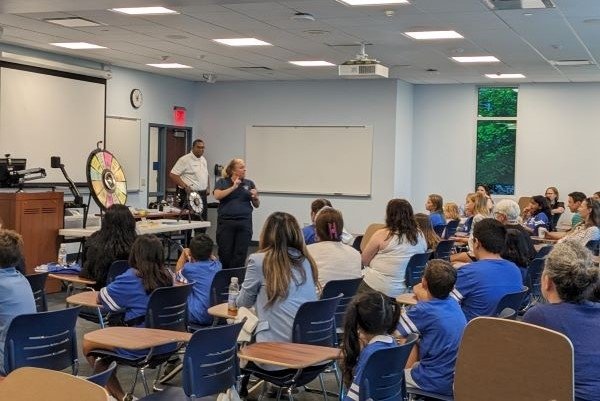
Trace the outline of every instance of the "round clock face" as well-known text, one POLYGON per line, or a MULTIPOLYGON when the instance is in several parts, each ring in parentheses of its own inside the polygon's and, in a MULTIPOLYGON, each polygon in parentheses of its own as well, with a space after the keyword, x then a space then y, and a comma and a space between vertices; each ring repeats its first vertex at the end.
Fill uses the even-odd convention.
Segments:
POLYGON ((133 89, 130 94, 130 98, 131 104, 136 109, 142 106, 143 102, 143 100, 142 93, 140 89, 133 89))

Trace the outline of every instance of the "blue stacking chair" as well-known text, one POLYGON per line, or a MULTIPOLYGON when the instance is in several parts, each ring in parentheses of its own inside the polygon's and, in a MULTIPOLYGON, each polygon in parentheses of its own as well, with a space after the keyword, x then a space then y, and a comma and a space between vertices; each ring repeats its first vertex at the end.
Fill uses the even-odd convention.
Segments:
POLYGON ((504 295, 500 300, 497 305, 494 316, 499 317, 505 309, 509 308, 515 311, 519 310, 525 297, 529 291, 528 287, 524 287, 521 291, 504 295))
POLYGON ((594 255, 598 256, 600 252, 600 240, 591 240, 587 242, 586 246, 594 255))
POLYGON ((96 384, 102 387, 105 387, 109 379, 117 367, 117 363, 113 360, 110 365, 103 371, 92 375, 87 377, 86 379, 91 382, 96 384))
POLYGON ((457 230, 460 220, 451 220, 446 224, 446 229, 444 233, 444 239, 448 239, 453 236, 454 236, 457 230))
POLYGON ((334 315, 335 316, 336 344, 339 342, 337 336, 343 332, 344 316, 348 305, 356 293, 359 286, 362 281, 362 278, 355 278, 357 279, 334 280, 326 283, 321 294, 321 299, 333 298, 341 295, 339 302, 334 315))
POLYGON ((436 234, 441 237, 442 237, 443 234, 447 226, 448 225, 442 224, 440 225, 433 226, 433 229, 436 234))
POLYGON ((438 245, 436 248, 434 253, 434 257, 437 259, 442 259, 448 261, 450 261, 450 256, 452 253, 454 245, 454 240, 443 240, 438 243, 438 245))
POLYGON ((529 302, 526 308, 530 307, 534 304, 539 302, 543 302, 543 296, 541 290, 541 277, 544 267, 545 259, 537 258, 531 261, 528 267, 525 281, 530 291, 530 297, 529 302))
POLYGON ((386 401, 397 401, 406 399, 406 387, 404 375, 404 369, 414 344, 419 336, 415 334, 411 334, 405 343, 396 347, 387 348, 376 351, 370 356, 366 363, 361 383, 359 383, 359 400, 386 401))
POLYGON ((407 288, 412 289, 412 287, 420 282, 427 263, 431 257, 433 251, 429 251, 419 254, 415 254, 410 258, 406 268, 405 275, 405 284, 407 288))
POLYGON ((194 332, 187 346, 183 360, 183 371, 182 375, 183 387, 168 387, 164 391, 154 393, 141 399, 140 401, 187 401, 191 399, 216 400, 216 397, 208 397, 225 391, 236 384, 239 367, 237 355, 237 337, 245 321, 235 324, 218 326, 201 329, 194 332))
POLYGON ((542 247, 538 250, 538 251, 534 257, 534 259, 538 259, 545 258, 550 252, 553 248, 553 245, 546 245, 542 247))
POLYGON ((44 312, 48 311, 45 290, 45 286, 49 272, 43 272, 41 273, 30 274, 25 276, 29 283, 31 287, 34 297, 37 312, 44 312))
POLYGON ((77 340, 75 326, 80 307, 78 307, 54 311, 19 315, 14 318, 9 325, 6 335, 4 354, 4 366, 7 374, 20 367, 35 367, 56 370, 63 370, 71 366, 72 374, 77 374, 78 366, 77 340))

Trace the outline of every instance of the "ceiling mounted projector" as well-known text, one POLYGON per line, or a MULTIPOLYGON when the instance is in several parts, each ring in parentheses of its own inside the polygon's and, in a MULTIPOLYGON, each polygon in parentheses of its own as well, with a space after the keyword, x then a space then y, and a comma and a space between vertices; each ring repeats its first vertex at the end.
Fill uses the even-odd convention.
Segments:
POLYGON ((366 45, 362 42, 361 47, 361 53, 357 54, 356 58, 345 62, 338 66, 338 73, 340 77, 352 79, 363 79, 384 78, 388 78, 389 69, 386 67, 380 64, 378 60, 369 58, 365 50, 366 45))

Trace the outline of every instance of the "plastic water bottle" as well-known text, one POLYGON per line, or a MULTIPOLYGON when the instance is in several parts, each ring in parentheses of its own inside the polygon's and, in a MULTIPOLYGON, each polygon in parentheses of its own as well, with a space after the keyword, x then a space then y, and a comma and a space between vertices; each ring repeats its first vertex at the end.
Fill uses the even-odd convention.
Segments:
POLYGON ((228 291, 228 310, 232 312, 237 312, 237 305, 236 303, 239 292, 239 288, 238 279, 237 277, 231 277, 231 280, 228 291))
POLYGON ((58 254, 57 263, 62 266, 66 266, 67 264, 67 255, 66 244, 61 244, 59 248, 58 254))

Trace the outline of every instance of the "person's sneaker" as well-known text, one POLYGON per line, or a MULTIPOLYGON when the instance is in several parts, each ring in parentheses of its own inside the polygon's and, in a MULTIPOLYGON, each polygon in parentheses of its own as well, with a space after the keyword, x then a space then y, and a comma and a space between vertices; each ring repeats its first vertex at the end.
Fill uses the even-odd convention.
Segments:
POLYGON ((159 379, 158 381, 161 385, 162 384, 166 383, 173 379, 182 369, 183 368, 183 364, 178 360, 175 362, 168 362, 165 367, 164 371, 162 375, 159 379))

